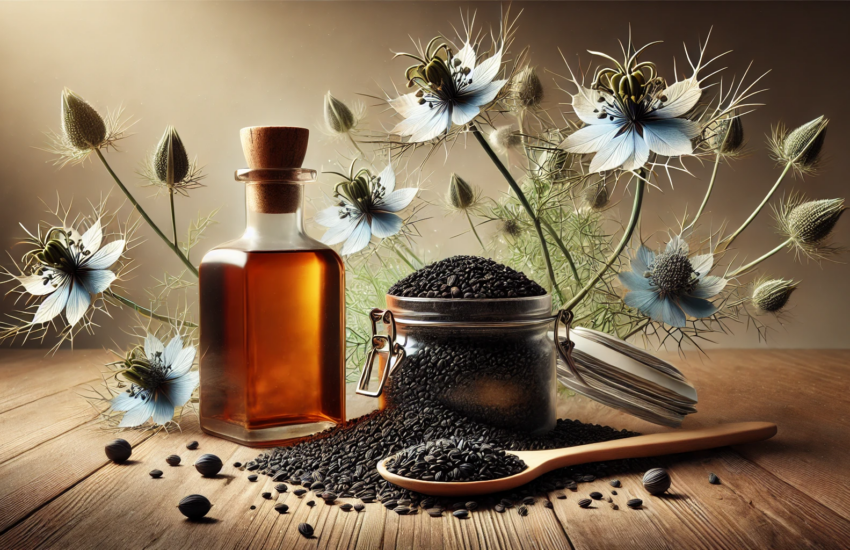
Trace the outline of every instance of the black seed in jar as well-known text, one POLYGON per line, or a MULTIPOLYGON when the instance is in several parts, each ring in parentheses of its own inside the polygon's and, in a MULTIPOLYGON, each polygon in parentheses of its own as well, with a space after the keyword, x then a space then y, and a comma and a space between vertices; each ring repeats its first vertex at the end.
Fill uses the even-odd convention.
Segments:
POLYGON ((187 442, 186 448, 190 450, 194 450, 198 448, 199 447, 199 443, 196 441, 192 441, 188 443, 187 442))
POLYGON ((550 501, 548 500, 544 502, 544 507, 549 509, 553 509, 553 503, 550 501))
POLYGON ((365 509, 365 505, 361 503, 356 503, 358 504, 354 504, 353 509, 359 512, 364 510, 365 509))
POLYGON ((654 468, 645 473, 642 480, 644 486, 648 493, 652 495, 659 495, 664 493, 670 488, 671 480, 669 473, 664 468, 654 468))
POLYGON ((477 509, 480 505, 475 501, 470 501, 465 504, 465 508, 469 511, 473 511, 477 509))
POLYGON ((581 499, 578 501, 578 505, 582 508, 587 508, 592 504, 592 500, 590 499, 584 498, 586 499, 581 499))
POLYGON ((339 508, 340 510, 345 511, 350 511, 353 507, 353 505, 349 503, 345 503, 339 506, 339 508))
POLYGON ((178 505, 179 511, 185 516, 190 519, 195 520, 205 516, 209 511, 211 509, 212 505, 206 497, 197 494, 193 494, 181 499, 178 505))
POLYGON ((285 493, 289 490, 287 485, 283 483, 278 483, 280 484, 275 485, 274 489, 280 493, 285 493))
POLYGON ((458 518, 460 519, 464 519, 469 517, 469 513, 468 510, 464 509, 460 509, 458 510, 454 510, 452 513, 453 516, 458 518))
POLYGON ((709 483, 717 485, 718 484, 720 484, 720 480, 716 474, 710 472, 709 477, 709 483))
POLYGON ((308 539, 312 537, 314 533, 314 528, 310 524, 306 523, 300 523, 298 526, 298 530, 301 535, 308 539))
POLYGON ((430 509, 426 509, 426 511, 429 515, 430 516, 434 518, 442 517, 443 511, 442 509, 438 508, 428 508, 430 509))
POLYGON ((430 481, 463 482, 496 479, 513 475, 526 469, 525 462, 513 455, 484 442, 452 437, 432 441, 406 448, 386 461, 385 466, 390 473, 410 478, 430 481), (475 467, 475 463, 483 463, 487 466, 475 467))
POLYGON ((126 440, 118 438, 114 440, 105 446, 105 453, 108 459, 116 463, 122 463, 129 459, 132 453, 132 446, 126 440))
POLYGON ((633 509, 636 509, 641 507, 643 503, 642 499, 634 498, 633 499, 629 499, 627 502, 627 506, 633 509))
POLYGON ((194 465, 197 471, 204 477, 213 477, 217 475, 222 468, 223 464, 218 456, 211 454, 204 454, 196 461, 194 465))
POLYGON ((283 503, 279 503, 274 506, 274 508, 278 513, 282 514, 287 512, 289 508, 288 504, 283 503))
POLYGON ((597 500, 599 500, 603 498, 603 497, 602 493, 598 492, 591 492, 589 495, 592 499, 597 500))
POLYGON ((304 489, 296 489, 298 490, 294 490, 293 493, 294 494, 299 497, 303 497, 308 491, 304 489))
POLYGON ((608 483, 613 487, 618 488, 621 486, 621 482, 617 479, 613 480, 612 480, 608 483))
POLYGON ((270 500, 272 497, 272 493, 270 492, 262 492, 261 495, 264 499, 270 500))
POLYGON ((255 474, 250 474, 252 475, 248 475, 247 478, 250 482, 256 482, 258 478, 259 477, 255 474))
POLYGON ((522 505, 518 507, 517 511, 520 516, 527 516, 529 512, 528 508, 524 505, 522 505))
POLYGON ((241 462, 234 462, 232 467, 239 468, 243 465, 242 464, 241 462))

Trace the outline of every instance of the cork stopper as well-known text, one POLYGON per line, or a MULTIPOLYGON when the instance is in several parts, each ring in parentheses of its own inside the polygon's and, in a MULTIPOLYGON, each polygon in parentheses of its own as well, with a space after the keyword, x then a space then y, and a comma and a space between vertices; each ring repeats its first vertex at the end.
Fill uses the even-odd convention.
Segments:
POLYGON ((244 127, 240 133, 243 151, 249 169, 237 171, 237 180, 246 181, 246 202, 251 211, 262 213, 295 213, 301 205, 303 192, 302 184, 312 181, 315 177, 315 172, 300 169, 306 153, 309 135, 309 130, 304 128, 271 126, 244 127))

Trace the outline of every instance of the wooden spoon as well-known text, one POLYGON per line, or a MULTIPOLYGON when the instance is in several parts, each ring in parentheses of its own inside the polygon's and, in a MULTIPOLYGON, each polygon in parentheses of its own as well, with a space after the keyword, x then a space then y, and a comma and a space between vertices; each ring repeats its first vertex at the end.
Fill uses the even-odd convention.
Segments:
POLYGON ((656 456, 701 450, 768 439, 778 432, 775 424, 764 422, 744 422, 719 425, 711 428, 653 434, 566 448, 535 451, 506 451, 524 460, 528 468, 522 472, 505 478, 483 481, 461 482, 437 482, 412 479, 390 473, 385 466, 388 457, 378 463, 377 468, 382 477, 396 485, 425 495, 442 496, 480 495, 510 490, 530 482, 541 475, 556 469, 579 464, 620 459, 656 456))

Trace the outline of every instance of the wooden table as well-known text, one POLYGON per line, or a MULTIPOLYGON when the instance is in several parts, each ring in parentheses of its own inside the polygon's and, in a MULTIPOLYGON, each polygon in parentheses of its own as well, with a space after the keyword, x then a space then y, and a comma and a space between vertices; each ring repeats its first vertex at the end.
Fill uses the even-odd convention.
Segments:
MULTIPOLYGON (((312 509, 290 492, 278 498, 291 506, 289 514, 279 515, 259 494, 273 485, 268 478, 252 484, 231 464, 253 458, 257 451, 201 434, 195 417, 184 419, 183 433, 159 434, 128 432, 121 435, 134 445, 132 460, 120 466, 106 461, 102 447, 115 435, 101 429, 78 393, 97 380, 106 354, 90 349, 47 356, 42 351, 2 350, 0 360, 0 548, 167 548, 446 548, 603 548, 847 548, 850 544, 850 351, 717 351, 708 358, 691 355, 688 361, 672 358, 700 390, 700 412, 685 421, 686 428, 731 421, 760 420, 777 422, 780 434, 768 442, 659 459, 672 472, 672 494, 658 499, 644 494, 638 474, 619 476, 623 484, 617 499, 639 496, 646 502, 642 511, 602 506, 588 510, 577 507, 578 494, 567 491, 567 500, 552 499, 554 509, 531 505, 529 516, 478 510, 467 521, 448 516, 436 520, 423 513, 401 517, 374 503, 358 514, 320 503, 312 509), (187 523, 174 507, 180 498, 191 493, 204 493, 215 505, 206 523, 187 523), (190 464, 202 453, 215 453, 226 462, 221 476, 213 479, 200 478, 190 464), (307 541, 297 533, 296 524, 307 521, 316 527, 316 537, 307 541), (163 459, 172 452, 183 456, 183 466, 168 468, 163 459), (147 474, 154 467, 165 471, 163 478, 154 481, 147 474), (201 442, 198 451, 188 451, 184 445, 193 438, 201 442), (708 485, 708 472, 717 473, 723 484, 708 485)), ((645 432, 662 430, 577 396, 561 404, 561 416, 645 432)), ((606 479, 580 485, 580 493, 611 490, 606 479)), ((350 413, 362 413, 371 403, 355 400, 350 413)))

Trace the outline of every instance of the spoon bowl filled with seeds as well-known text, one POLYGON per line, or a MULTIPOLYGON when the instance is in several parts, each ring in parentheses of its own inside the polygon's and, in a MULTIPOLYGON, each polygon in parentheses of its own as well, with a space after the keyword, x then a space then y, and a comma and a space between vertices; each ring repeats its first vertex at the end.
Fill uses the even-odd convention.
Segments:
POLYGON ((579 464, 611 460, 656 456, 696 451, 769 439, 778 432, 775 424, 764 422, 744 422, 720 425, 710 428, 645 435, 566 448, 532 451, 507 451, 495 448, 485 443, 454 439, 442 439, 411 447, 378 462, 377 469, 382 477, 395 485, 423 494, 437 496, 479 495, 507 491, 523 485, 552 470, 579 464))

